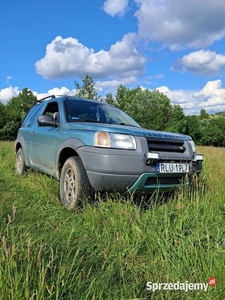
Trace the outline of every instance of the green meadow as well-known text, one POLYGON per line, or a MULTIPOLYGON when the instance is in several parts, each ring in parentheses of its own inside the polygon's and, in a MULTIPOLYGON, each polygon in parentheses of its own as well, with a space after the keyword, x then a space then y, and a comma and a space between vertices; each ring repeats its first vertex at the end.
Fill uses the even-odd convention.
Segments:
POLYGON ((107 299, 111 300, 152 299, 189 299, 220 300, 225 299, 225 148, 198 147, 198 152, 204 154, 205 158, 202 174, 194 190, 183 188, 176 191, 169 199, 157 193, 148 199, 114 194, 104 196, 96 195, 94 203, 85 203, 82 209, 67 210, 61 206, 59 199, 59 182, 48 176, 30 170, 23 176, 16 175, 14 171, 15 158, 14 144, 10 142, 0 142, 0 299, 31 300, 64 300, 88 300, 107 299), (154 292, 147 290, 147 282, 158 283, 206 283, 210 277, 216 277, 216 286, 207 286, 207 291, 194 289, 187 290, 163 290, 163 286, 154 292))

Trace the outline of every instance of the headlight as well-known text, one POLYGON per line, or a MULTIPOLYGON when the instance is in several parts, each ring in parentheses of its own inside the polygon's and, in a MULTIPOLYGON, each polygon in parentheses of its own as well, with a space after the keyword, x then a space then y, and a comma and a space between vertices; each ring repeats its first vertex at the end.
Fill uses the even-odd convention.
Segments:
POLYGON ((190 142, 192 149, 194 153, 196 152, 196 148, 195 144, 193 140, 188 141, 190 142))
POLYGON ((116 148, 123 149, 135 150, 136 148, 136 142, 134 137, 130 135, 122 134, 111 133, 105 132, 96 132, 94 139, 94 145, 100 147, 116 148))

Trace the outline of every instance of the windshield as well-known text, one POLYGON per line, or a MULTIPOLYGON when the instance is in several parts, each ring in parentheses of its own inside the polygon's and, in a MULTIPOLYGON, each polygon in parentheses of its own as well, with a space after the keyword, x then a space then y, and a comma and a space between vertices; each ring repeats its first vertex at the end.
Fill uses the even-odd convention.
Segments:
POLYGON ((124 125, 139 127, 141 126, 132 119, 132 118, 122 111, 112 106, 96 101, 96 103, 87 101, 86 100, 82 101, 78 100, 65 100, 65 106, 66 118, 68 122, 91 122, 111 124, 124 125))

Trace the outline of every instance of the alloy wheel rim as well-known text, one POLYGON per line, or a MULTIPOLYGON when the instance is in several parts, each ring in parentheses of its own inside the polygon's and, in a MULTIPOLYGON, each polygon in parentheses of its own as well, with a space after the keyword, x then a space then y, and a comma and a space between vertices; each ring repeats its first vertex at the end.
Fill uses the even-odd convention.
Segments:
POLYGON ((64 189, 67 202, 70 203, 74 200, 75 196, 75 175, 72 169, 70 168, 69 168, 66 173, 65 176, 64 185, 64 189))
POLYGON ((22 156, 23 155, 19 154, 17 160, 17 169, 19 173, 21 172, 22 168, 22 156))

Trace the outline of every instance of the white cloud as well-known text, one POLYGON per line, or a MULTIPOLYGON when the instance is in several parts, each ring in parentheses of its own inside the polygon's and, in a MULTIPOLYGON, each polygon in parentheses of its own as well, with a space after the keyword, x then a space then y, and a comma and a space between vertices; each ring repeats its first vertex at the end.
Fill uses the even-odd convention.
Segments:
POLYGON ((137 83, 137 78, 134 76, 130 76, 132 77, 128 77, 120 80, 117 79, 108 81, 97 81, 96 84, 97 86, 108 87, 117 87, 121 84, 124 85, 128 85, 133 83, 137 83))
POLYGON ((132 84, 136 84, 137 85, 138 80, 135 76, 131 76, 129 77, 128 77, 120 79, 115 79, 107 81, 97 81, 95 85, 96 91, 99 93, 103 93, 101 92, 107 93, 111 92, 111 93, 115 94, 118 87, 121 84, 125 86, 132 84))
POLYGON ((0 90, 0 101, 4 104, 5 104, 12 98, 18 96, 18 95, 20 92, 18 87, 14 87, 14 88, 10 86, 11 87, 4 88, 0 90))
POLYGON ((134 0, 139 7, 135 14, 138 20, 139 32, 138 34, 140 38, 150 41, 160 42, 174 50, 179 48, 188 46, 189 47, 201 48, 211 44, 215 41, 220 40, 225 34, 225 2, 221 0, 197 0, 190 0, 186 1, 180 0, 134 0))
POLYGON ((116 15, 123 15, 125 13, 128 6, 128 4, 129 0, 106 0, 103 5, 103 10, 108 14, 113 17, 116 15))
POLYGON ((76 39, 71 37, 63 39, 62 37, 58 36, 46 47, 46 52, 45 57, 35 63, 36 71, 45 78, 51 78, 49 79, 72 77, 84 78, 86 73, 95 78, 108 78, 106 77, 115 78, 115 77, 122 78, 128 76, 135 76, 143 73, 146 61, 145 57, 140 54, 136 48, 134 43, 135 35, 134 33, 129 33, 124 36, 122 40, 117 42, 110 47, 109 51, 100 50, 99 52, 94 52, 94 50, 90 49, 83 45, 76 39))
POLYGON ((193 92, 182 90, 171 90, 166 86, 162 86, 157 88, 158 91, 165 94, 170 99, 173 104, 178 104, 182 106, 184 109, 184 107, 187 108, 192 107, 194 106, 193 101, 193 92))
POLYGON ((201 51, 196 51, 184 56, 183 57, 183 58, 177 61, 172 68, 172 70, 176 70, 177 69, 183 71, 191 71, 201 75, 213 75, 220 74, 225 66, 225 55, 219 54, 216 53, 216 52, 200 50, 201 51))
MULTIPOLYGON (((52 95, 69 95, 74 96, 76 92, 76 89, 70 90, 68 88, 64 87, 59 88, 55 87, 56 88, 51 89, 45 93, 39 93, 35 91, 32 91, 32 92, 37 98, 38 99, 44 98, 44 97, 52 95)), ((2 104, 8 104, 6 103, 14 97, 17 97, 22 91, 17 87, 8 87, 0 90, 0 102, 4 103, 2 104)))
POLYGON ((196 92, 194 95, 195 98, 200 100, 202 104, 203 104, 205 108, 212 108, 215 110, 217 109, 218 111, 218 107, 223 107, 223 110, 225 110, 225 90, 222 86, 221 80, 216 80, 214 81, 209 81, 200 92, 196 92))
POLYGON ((165 86, 156 89, 168 96, 173 104, 179 104, 184 110, 185 114, 198 114, 202 108, 211 113, 221 111, 225 111, 225 89, 222 88, 221 84, 221 80, 217 80, 213 81, 208 81, 201 91, 197 92, 196 91, 172 90, 165 86))
POLYGON ((35 91, 32 93, 38 98, 36 99, 40 99, 48 96, 55 95, 67 95, 74 96, 76 92, 76 90, 75 89, 71 90, 67 89, 69 88, 63 87, 59 88, 55 87, 56 88, 51 89, 46 93, 39 93, 35 91))

